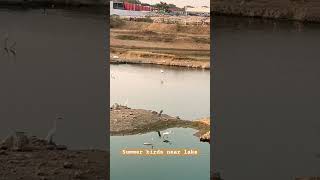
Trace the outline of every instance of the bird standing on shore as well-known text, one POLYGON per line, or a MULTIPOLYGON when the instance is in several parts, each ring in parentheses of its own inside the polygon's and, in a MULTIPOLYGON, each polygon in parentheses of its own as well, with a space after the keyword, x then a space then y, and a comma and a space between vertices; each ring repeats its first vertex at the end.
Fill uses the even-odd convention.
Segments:
POLYGON ((64 118, 60 115, 57 115, 57 116, 54 121, 54 126, 48 133, 47 138, 46 136, 46 141, 50 144, 54 144, 53 137, 55 136, 57 128, 57 120, 60 120, 64 118))
POLYGON ((128 100, 129 102, 128 98, 127 98, 124 104, 124 106, 126 106, 127 108, 128 104, 128 100))

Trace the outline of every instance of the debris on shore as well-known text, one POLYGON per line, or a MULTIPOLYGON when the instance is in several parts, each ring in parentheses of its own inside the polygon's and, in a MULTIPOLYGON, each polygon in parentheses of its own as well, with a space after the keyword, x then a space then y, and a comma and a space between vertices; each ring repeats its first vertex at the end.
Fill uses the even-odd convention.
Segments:
POLYGON ((34 136, 28 137, 25 132, 14 132, 14 133, 1 141, 0 146, 0 179, 4 180, 19 179, 45 179, 49 180, 60 179, 98 179, 102 180, 107 178, 107 169, 108 155, 106 151, 94 150, 68 150, 66 145, 59 145, 52 143, 48 143, 46 140, 40 139, 34 136))
POLYGON ((208 118, 204 118, 196 120, 195 123, 197 124, 199 131, 196 135, 199 137, 200 137, 200 141, 203 142, 209 142, 210 144, 210 121, 211 123, 209 116, 208 118))
POLYGON ((172 55, 171 56, 167 55, 160 54, 147 52, 129 51, 127 51, 126 54, 117 55, 116 57, 122 56, 121 57, 123 58, 116 58, 110 57, 110 63, 115 64, 147 64, 162 65, 166 66, 183 67, 201 69, 210 69, 210 62, 208 61, 201 61, 192 59, 176 57, 172 55), (156 58, 151 58, 154 57, 156 58))
POLYGON ((205 142, 210 142, 210 131, 209 131, 201 136, 200 137, 200 141, 205 142))

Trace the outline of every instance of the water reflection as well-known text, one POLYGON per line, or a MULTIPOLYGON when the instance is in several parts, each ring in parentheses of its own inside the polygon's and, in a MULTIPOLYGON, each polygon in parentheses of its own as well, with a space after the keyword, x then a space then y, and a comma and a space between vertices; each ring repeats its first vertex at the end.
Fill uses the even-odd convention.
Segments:
POLYGON ((208 180, 210 175, 210 149, 208 143, 201 143, 197 137, 193 136, 196 131, 197 130, 180 128, 174 128, 165 131, 173 131, 175 134, 170 136, 170 143, 166 143, 161 139, 158 138, 158 134, 154 132, 141 135, 124 136, 111 136, 111 160, 110 175, 111 179, 123 180, 129 177, 134 180, 143 179, 152 179, 156 180, 169 179, 177 179, 192 180, 196 179, 203 180, 208 180), (137 156, 133 157, 126 156, 122 156, 119 151, 126 148, 149 148, 144 145, 145 142, 152 142, 154 145, 154 149, 161 148, 185 148, 200 149, 200 155, 191 157, 189 156, 170 156, 172 157, 164 156, 157 156, 141 157, 137 156), (126 173, 123 173, 123 169, 126 169, 126 173))
POLYGON ((320 64, 318 60, 320 56, 318 46, 320 39, 320 24, 301 23, 290 21, 265 20, 249 18, 223 17, 215 17, 216 25, 215 29, 217 57, 215 75, 215 105, 217 134, 215 134, 216 140, 214 148, 214 166, 224 179, 257 179, 264 180, 271 179, 291 179, 298 176, 319 176, 320 161, 314 155, 320 151, 320 145, 317 141, 319 137, 319 120, 318 106, 320 98, 320 87, 318 83, 320 76, 318 68, 320 64))
POLYGON ((122 104, 126 103, 133 108, 139 108, 157 111, 158 112, 163 110, 163 113, 173 116, 179 116, 183 119, 193 120, 198 118, 209 117, 210 113, 209 106, 210 108, 210 72, 205 70, 199 70, 183 68, 174 68, 157 66, 139 65, 111 65, 110 69, 111 73, 111 104, 118 103, 122 104))

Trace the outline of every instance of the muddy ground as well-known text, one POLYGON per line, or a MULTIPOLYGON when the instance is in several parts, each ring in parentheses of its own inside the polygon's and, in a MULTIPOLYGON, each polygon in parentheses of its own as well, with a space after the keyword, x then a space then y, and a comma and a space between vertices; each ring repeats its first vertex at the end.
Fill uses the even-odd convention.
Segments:
POLYGON ((110 55, 111 63, 148 64, 153 64, 173 66, 179 66, 196 68, 209 69, 210 67, 210 26, 197 26, 159 23, 140 22, 119 20, 121 23, 110 30, 110 55))
POLYGON ((67 180, 78 179, 101 180, 107 179, 108 173, 108 164, 109 158, 106 151, 94 150, 68 150, 66 146, 61 145, 49 144, 44 140, 33 137, 29 137, 23 136, 23 138, 13 135, 8 142, 8 138, 1 142, 0 151, 0 180, 13 180, 17 179, 24 180, 67 180))
POLYGON ((166 129, 178 127, 187 128, 191 128, 199 130, 195 135, 204 138, 203 142, 204 141, 210 142, 210 122, 209 118, 197 120, 195 121, 183 120, 178 117, 173 117, 163 113, 162 111, 158 112, 149 110, 139 109, 132 109, 128 107, 115 104, 110 109, 110 132, 111 136, 120 135, 128 135, 139 134, 157 131, 161 131, 166 129), (205 137, 202 135, 206 135, 205 137))

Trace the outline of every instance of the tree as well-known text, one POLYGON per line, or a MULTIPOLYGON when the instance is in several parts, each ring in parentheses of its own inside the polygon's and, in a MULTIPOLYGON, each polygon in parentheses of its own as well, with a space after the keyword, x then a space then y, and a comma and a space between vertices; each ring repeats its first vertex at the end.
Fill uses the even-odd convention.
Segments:
POLYGON ((165 2, 162 2, 158 3, 154 6, 157 7, 160 11, 169 12, 169 8, 176 8, 176 5, 172 4, 168 4, 165 2))

